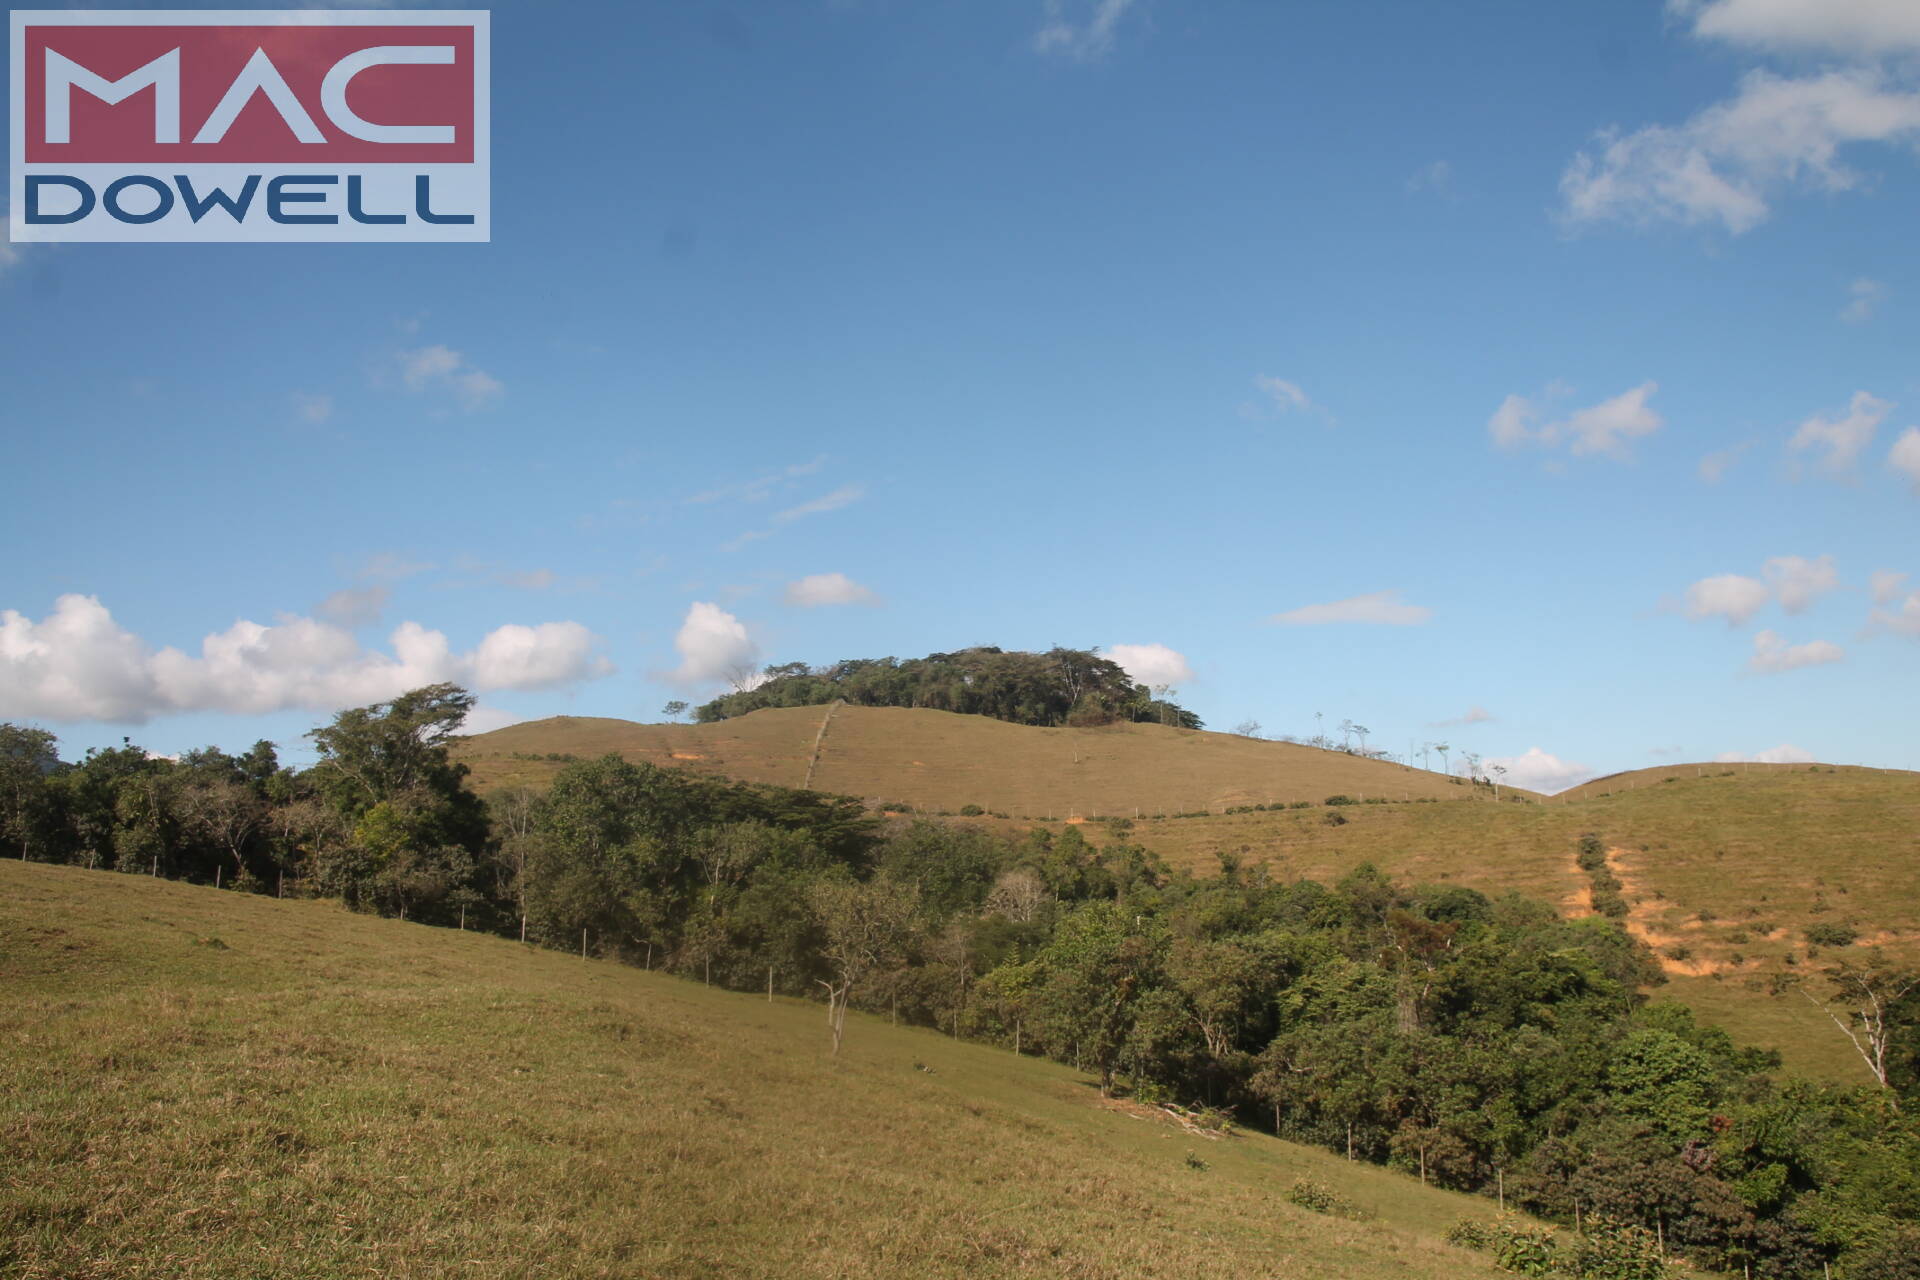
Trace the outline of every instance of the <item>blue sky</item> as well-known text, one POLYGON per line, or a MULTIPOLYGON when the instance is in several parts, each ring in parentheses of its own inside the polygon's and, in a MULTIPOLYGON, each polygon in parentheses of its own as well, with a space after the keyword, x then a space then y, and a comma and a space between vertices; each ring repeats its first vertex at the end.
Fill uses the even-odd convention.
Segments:
POLYGON ((487 245, 0 245, 0 405, 9 462, 0 526, 0 717, 54 728, 68 756, 127 735, 156 751, 275 738, 296 758, 307 727, 424 679, 461 678, 479 691, 483 726, 560 713, 654 719, 669 698, 705 699, 741 664, 1059 644, 1115 650, 1221 729, 1251 718, 1275 735, 1356 719, 1390 750, 1444 738, 1549 788, 1595 772, 1737 755, 1920 767, 1920 372, 1914 363, 1920 290, 1920 9, 1876 0, 1392 4, 825 0, 820 3, 502 6, 493 10, 493 242, 487 245))

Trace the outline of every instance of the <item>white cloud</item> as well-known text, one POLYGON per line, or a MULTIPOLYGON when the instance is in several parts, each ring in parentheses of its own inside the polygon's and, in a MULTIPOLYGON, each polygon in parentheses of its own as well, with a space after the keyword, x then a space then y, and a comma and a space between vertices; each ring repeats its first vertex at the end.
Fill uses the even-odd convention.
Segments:
POLYGON ((714 603, 696 602, 691 605, 673 644, 682 661, 669 678, 680 684, 695 685, 725 682, 743 688, 752 688, 764 680, 757 670, 760 650, 740 620, 714 603))
MULTIPOLYGON (((1914 592, 1907 595, 1897 608, 1875 608, 1870 615, 1870 626, 1883 627, 1900 635, 1920 640, 1920 592, 1914 592)), ((1891 604, 1897 597, 1897 593, 1882 603, 1891 604)))
POLYGON ((1255 386, 1271 400, 1274 410, 1280 414, 1314 408, 1310 399, 1297 384, 1282 378, 1258 374, 1254 379, 1255 386))
POLYGON ((169 646, 156 651, 117 623, 96 597, 72 594, 59 597, 54 612, 38 623, 12 610, 0 611, 0 716, 137 723, 161 714, 207 710, 249 714, 296 708, 327 711, 386 700, 417 686, 451 679, 480 689, 548 687, 608 675, 612 664, 591 654, 592 635, 576 622, 548 623, 535 628, 506 626, 489 633, 471 654, 453 653, 442 633, 405 621, 390 635, 391 654, 362 649, 348 629, 315 619, 287 615, 268 627, 244 619, 203 639, 198 657, 169 646))
POLYGON ((1451 194, 1453 189, 1453 176, 1449 162, 1443 159, 1438 159, 1416 171, 1406 182, 1406 189, 1410 192, 1431 191, 1444 197, 1451 194))
POLYGON ((1044 54, 1059 54, 1083 61, 1097 60, 1112 51, 1120 22, 1133 6, 1134 0, 1046 0, 1044 24, 1032 39, 1033 51, 1044 54))
POLYGON ((1892 407, 1890 402, 1880 400, 1864 391, 1857 391, 1852 398, 1845 416, 1828 417, 1817 414, 1805 420, 1790 439, 1788 448, 1795 452, 1813 450, 1823 453, 1819 464, 1830 473, 1843 474, 1851 471, 1863 451, 1892 407))
POLYGON ((1861 324, 1870 319, 1887 294, 1885 283, 1862 277, 1855 280, 1849 287, 1849 301, 1839 314, 1843 321, 1854 324, 1861 324))
POLYGON ((1774 50, 1827 50, 1869 56, 1920 50, 1920 9, 1909 0, 1670 0, 1669 9, 1680 17, 1692 17, 1695 35, 1774 50))
POLYGON ((499 570, 494 575, 495 581, 502 585, 521 590, 536 591, 550 590, 558 579, 553 570, 546 568, 540 568, 531 570, 499 570))
POLYGON ((1832 555, 1824 555, 1816 559, 1794 556, 1773 557, 1763 565, 1763 576, 1783 608, 1790 614, 1803 613, 1817 598, 1837 588, 1838 581, 1832 555))
POLYGON ((1104 655, 1118 665, 1136 682, 1152 688, 1179 686, 1194 680, 1194 673, 1184 655, 1162 643, 1120 644, 1108 647, 1104 655))
POLYGON ((1490 772, 1495 765, 1505 767, 1504 783, 1543 793, 1556 793, 1576 785, 1592 777, 1595 771, 1587 765, 1562 759, 1533 746, 1523 755, 1489 758, 1483 764, 1490 772))
POLYGON ((1703 456, 1698 466, 1698 474, 1705 483, 1718 484, 1724 476, 1752 446, 1752 440, 1703 456))
POLYGON ((461 726, 461 734, 470 736, 489 732, 526 721, 526 716, 489 705, 477 704, 471 708, 461 726))
POLYGON ((1889 570, 1876 570, 1870 575, 1869 584, 1870 595, 1875 605, 1887 604, 1898 598, 1902 585, 1908 577, 1906 573, 1889 570))
POLYGON ((1721 753, 1715 757, 1715 762, 1724 763, 1757 762, 1764 763, 1811 763, 1816 759, 1812 754, 1795 745, 1783 743, 1775 747, 1752 753, 1733 752, 1721 753))
POLYGON ((1564 217, 1571 223, 1614 221, 1637 225, 1668 221, 1689 225, 1718 224, 1735 235, 1750 230, 1770 214, 1769 198, 1794 186, 1845 192, 1862 180, 1839 162, 1838 152, 1850 143, 1906 141, 1920 135, 1920 95, 1889 86, 1879 69, 1856 66, 1795 80, 1757 69, 1745 77, 1735 98, 1711 106, 1680 126, 1651 125, 1626 135, 1612 130, 1599 134, 1597 150, 1578 153, 1560 182, 1564 217))
POLYGON ((300 421, 309 425, 318 425, 324 423, 332 416, 334 405, 331 396, 319 393, 295 392, 291 398, 295 415, 300 421))
POLYGON ((1283 625, 1316 625, 1349 623, 1403 626, 1424 624, 1432 617, 1432 610, 1426 607, 1401 603, 1397 589, 1352 597, 1329 603, 1308 605, 1274 615, 1269 621, 1283 625))
POLYGON ((1888 454, 1888 465, 1911 480, 1915 494, 1920 495, 1920 427, 1909 427, 1896 441, 1888 454))
POLYGON ((1628 441, 1654 433, 1664 424, 1661 415, 1646 403, 1659 384, 1649 381, 1600 403, 1576 411, 1565 418, 1536 425, 1545 415, 1544 406, 1523 396, 1509 394, 1489 420, 1488 431, 1497 447, 1512 448, 1531 443, 1553 448, 1564 443, 1574 455, 1600 454, 1618 459, 1629 457, 1628 441))
POLYGON ((462 409, 471 412, 487 407, 499 399, 505 387, 498 379, 470 364, 462 353, 441 344, 400 352, 398 358, 401 381, 407 390, 417 393, 437 389, 449 392, 462 409))
POLYGON ((344 588, 331 594, 322 601, 315 611, 324 620, 348 627, 355 627, 372 623, 380 617, 390 596, 390 589, 382 584, 356 588, 344 588))
POLYGON ((1726 618, 1730 626, 1745 625, 1772 598, 1769 587, 1759 580, 1741 575, 1725 574, 1699 580, 1687 589, 1685 609, 1688 617, 1698 620, 1716 616, 1726 618))
POLYGON ((1494 722, 1497 718, 1481 706, 1475 705, 1459 716, 1433 723, 1429 727, 1439 728, 1454 727, 1464 727, 1477 724, 1494 722))
POLYGON ((1754 652, 1748 664, 1750 671, 1763 674, 1776 674, 1800 668, 1835 663, 1844 660, 1845 653, 1841 647, 1828 641, 1813 641, 1797 645, 1790 644, 1773 630, 1763 630, 1754 637, 1754 652))
POLYGON ((875 593, 838 572, 806 576, 787 585, 783 596, 787 604, 799 607, 812 607, 879 603, 875 593))
POLYGON ((819 497, 779 511, 770 518, 770 528, 747 531, 722 544, 720 550, 729 552, 737 550, 751 543, 771 536, 778 527, 815 515, 842 509, 861 499, 865 493, 864 487, 848 484, 819 497))

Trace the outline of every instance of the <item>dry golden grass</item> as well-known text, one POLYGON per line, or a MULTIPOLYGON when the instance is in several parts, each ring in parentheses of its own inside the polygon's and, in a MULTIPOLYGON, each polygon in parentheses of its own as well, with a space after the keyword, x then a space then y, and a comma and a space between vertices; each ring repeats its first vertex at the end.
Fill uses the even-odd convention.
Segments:
MULTIPOLYGON (((813 788, 877 802, 901 802, 923 811, 956 811, 970 804, 1023 819, 1185 812, 1278 801, 1319 800, 1334 794, 1461 800, 1468 790, 1435 773, 1313 748, 1153 725, 1125 724, 1094 729, 1038 728, 937 711, 843 706, 833 712, 813 778, 813 788)), ((632 760, 793 787, 802 786, 825 707, 766 709, 712 725, 643 724, 600 718, 559 717, 521 724, 461 740, 455 754, 473 768, 475 788, 485 791, 516 785, 542 786, 562 765, 554 760, 515 758, 559 753, 588 758, 614 751, 632 760)))
POLYGON ((839 1061, 829 1058, 821 1011, 456 932, 350 915, 324 902, 283 902, 105 873, 4 862, 0 883, 0 1275, 11 1277, 875 1277, 983 1276, 1232 1278, 1275 1275, 1434 1278, 1498 1274, 1438 1237, 1460 1215, 1491 1217, 1491 1205, 1258 1135, 1213 1143, 1100 1105, 1088 1079, 1057 1065, 857 1018, 839 1061), (1320 1181, 1379 1217, 1366 1223, 1319 1217, 1284 1199, 1298 1177, 1320 1181))

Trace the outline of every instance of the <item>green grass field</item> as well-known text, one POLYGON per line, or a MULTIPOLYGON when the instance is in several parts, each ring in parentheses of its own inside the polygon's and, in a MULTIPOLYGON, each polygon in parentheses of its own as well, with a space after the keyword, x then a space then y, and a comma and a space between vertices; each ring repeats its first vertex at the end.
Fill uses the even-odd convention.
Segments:
POLYGON ((737 994, 486 937, 348 914, 325 902, 273 900, 114 874, 7 862, 0 866, 0 1269, 8 1277, 474 1276, 745 1277, 1465 1277, 1502 1274, 1439 1238, 1460 1215, 1491 1217, 1490 1204, 1257 1135, 1207 1142, 1162 1121, 1103 1106, 1087 1078, 1054 1064, 857 1017, 836 1062, 817 1006, 737 994), (1302 1176, 1326 1184, 1378 1216, 1363 1223, 1322 1217, 1286 1202, 1285 1191, 1302 1176))

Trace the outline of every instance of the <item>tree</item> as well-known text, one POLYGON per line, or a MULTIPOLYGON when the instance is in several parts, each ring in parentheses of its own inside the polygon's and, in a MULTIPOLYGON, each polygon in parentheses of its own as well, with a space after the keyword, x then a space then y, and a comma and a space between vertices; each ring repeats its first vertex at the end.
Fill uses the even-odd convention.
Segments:
POLYGON ((1845 961, 1824 971, 1834 998, 1847 1014, 1845 1018, 1802 986, 1801 993, 1825 1013, 1848 1039, 1882 1088, 1890 1088, 1890 1052, 1902 1028, 1896 1012, 1910 995, 1920 991, 1920 970, 1892 966, 1877 954, 1866 966, 1845 961))
POLYGON ((1235 735, 1251 738, 1256 738, 1260 737, 1262 725, 1256 720, 1250 718, 1234 726, 1232 731, 1235 735))
POLYGON ((683 700, 673 700, 668 702, 663 706, 661 714, 670 721, 677 721, 689 711, 691 705, 683 700))
POLYGON ((854 990, 885 969, 903 961, 915 930, 920 897, 914 888, 881 875, 866 883, 843 878, 818 881, 808 895, 813 915, 824 936, 823 954, 833 977, 819 980, 828 992, 828 1021, 834 1053, 838 1053, 843 1039, 847 1004, 854 990))
POLYGON ((36 846, 44 844, 49 837, 54 805, 48 778, 58 765, 55 736, 47 730, 0 723, 0 833, 25 861, 36 846))

